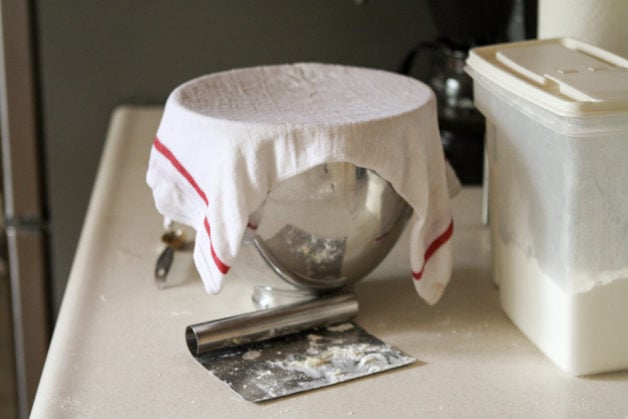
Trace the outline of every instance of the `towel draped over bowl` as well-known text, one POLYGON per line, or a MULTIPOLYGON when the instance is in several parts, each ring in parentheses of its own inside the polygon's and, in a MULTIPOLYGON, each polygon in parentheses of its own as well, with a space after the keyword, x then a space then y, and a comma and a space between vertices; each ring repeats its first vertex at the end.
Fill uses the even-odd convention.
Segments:
POLYGON ((197 229, 194 261, 207 291, 214 294, 220 291, 225 277, 235 260, 247 228, 255 228, 255 221, 249 219, 276 184, 320 164, 332 162, 347 162, 373 170, 389 182, 414 210, 410 223, 410 275, 421 297, 433 305, 441 296, 451 275, 453 222, 449 198, 459 186, 445 159, 438 130, 435 97, 429 88, 415 79, 379 70, 326 64, 300 63, 239 69, 212 74, 192 80, 176 88, 169 96, 150 156, 146 180, 153 191, 156 207, 163 215, 197 229))

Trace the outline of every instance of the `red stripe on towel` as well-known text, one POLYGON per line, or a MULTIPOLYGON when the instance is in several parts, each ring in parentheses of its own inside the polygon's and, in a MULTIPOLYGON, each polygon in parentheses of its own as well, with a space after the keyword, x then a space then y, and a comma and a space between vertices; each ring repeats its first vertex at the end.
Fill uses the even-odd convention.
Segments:
MULTIPOLYGON (((179 161, 174 155, 170 149, 166 146, 156 137, 153 143, 153 145, 157 151, 163 155, 173 166, 188 182, 193 188, 206 205, 210 205, 206 195, 192 176, 179 161)), ((210 243, 210 250, 212 258, 217 268, 222 274, 226 274, 230 269, 230 267, 220 260, 215 251, 210 234, 211 230, 207 217, 205 217, 204 222, 205 229, 210 243)))
POLYGON ((446 230, 440 235, 430 244, 425 252, 423 266, 419 272, 412 272, 412 275, 416 281, 422 278, 425 266, 429 260, 439 248, 445 244, 453 235, 453 218, 446 230))
POLYGON ((197 193, 207 206, 208 204, 208 200, 204 191, 200 187, 192 176, 179 161, 174 155, 169 148, 164 145, 158 138, 155 138, 153 145, 157 151, 159 151, 162 155, 168 159, 178 172, 187 180, 197 193))
MULTIPOLYGON (((231 267, 222 262, 217 255, 213 246, 212 242, 210 237, 210 250, 213 260, 219 271, 223 274, 227 274, 231 267)), ((211 230, 210 225, 206 216, 204 222, 205 229, 209 238, 210 236, 211 230)))

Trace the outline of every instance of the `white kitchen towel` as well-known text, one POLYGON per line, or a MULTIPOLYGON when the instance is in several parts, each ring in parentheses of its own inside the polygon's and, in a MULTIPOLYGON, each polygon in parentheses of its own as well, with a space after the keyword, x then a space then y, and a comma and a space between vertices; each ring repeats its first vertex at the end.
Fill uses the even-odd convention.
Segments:
POLYGON ((238 253, 250 216, 263 202, 274 185, 320 164, 332 162, 347 162, 373 170, 390 182, 395 189, 414 209, 411 220, 410 267, 418 293, 431 305, 441 297, 451 273, 453 224, 446 173, 447 169, 438 131, 435 99, 431 90, 417 80, 384 71, 325 64, 301 63, 241 69, 212 74, 187 82, 173 91, 167 101, 150 157, 146 181, 153 190, 156 207, 165 216, 194 227, 197 231, 194 255, 195 264, 208 292, 217 293, 238 253))

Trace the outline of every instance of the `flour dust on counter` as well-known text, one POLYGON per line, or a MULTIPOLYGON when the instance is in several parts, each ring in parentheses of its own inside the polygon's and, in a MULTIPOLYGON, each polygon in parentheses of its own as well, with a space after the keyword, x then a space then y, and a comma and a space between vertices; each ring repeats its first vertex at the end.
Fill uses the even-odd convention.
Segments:
POLYGON ((416 360, 376 338, 354 323, 346 322, 337 325, 317 328, 265 341, 212 351, 195 357, 204 367, 247 401, 259 402, 277 398, 351 380, 413 363, 416 360))

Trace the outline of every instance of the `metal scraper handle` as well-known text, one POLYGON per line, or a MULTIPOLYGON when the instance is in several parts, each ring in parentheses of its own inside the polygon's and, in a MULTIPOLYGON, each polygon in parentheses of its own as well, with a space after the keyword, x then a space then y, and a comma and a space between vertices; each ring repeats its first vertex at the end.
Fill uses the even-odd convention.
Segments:
POLYGON ((192 354, 198 355, 212 350, 254 342, 305 330, 313 327, 329 325, 346 321, 354 317, 358 311, 358 302, 353 293, 341 292, 322 296, 312 300, 243 314, 188 326, 185 333, 187 345, 192 354))

